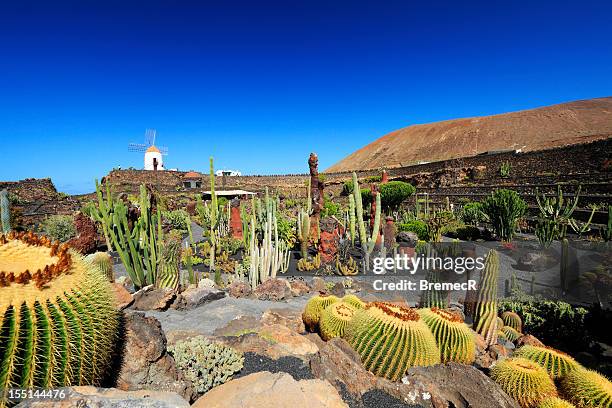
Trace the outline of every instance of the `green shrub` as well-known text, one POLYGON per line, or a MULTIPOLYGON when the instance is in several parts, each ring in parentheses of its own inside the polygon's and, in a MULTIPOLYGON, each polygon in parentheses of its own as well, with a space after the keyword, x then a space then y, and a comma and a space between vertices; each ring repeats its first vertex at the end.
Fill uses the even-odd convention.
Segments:
POLYGON ((178 342, 174 345, 168 346, 168 351, 174 358, 178 367, 182 371, 186 378, 192 382, 196 391, 202 394, 214 387, 222 384, 230 380, 233 375, 242 369, 244 362, 244 358, 242 354, 229 347, 219 344, 210 342, 200 335, 187 340, 178 342))
POLYGON ((45 219, 42 225, 42 231, 50 238, 57 241, 64 242, 76 236, 77 232, 72 217, 67 215, 52 215, 45 219))
POLYGON ((397 210, 402 203, 404 201, 414 194, 416 190, 415 187, 408 183, 400 181, 390 181, 390 182, 380 185, 381 203, 383 210, 388 212, 397 210))
POLYGON ((513 237, 516 231, 519 219, 524 215, 527 206, 525 202, 515 191, 504 189, 498 189, 483 201, 482 206, 483 213, 485 214, 492 225, 495 232, 500 239, 504 241, 510 241, 513 237))
POLYGON ((456 237, 461 240, 466 241, 474 241, 480 239, 480 231, 477 227, 470 225, 466 225, 456 229, 456 237))
POLYGON ((397 228, 398 232, 412 232, 417 234, 419 240, 427 241, 428 237, 427 225, 423 221, 419 220, 414 220, 409 222, 397 224, 397 228))
POLYGON ((341 193, 341 195, 346 196, 352 194, 354 186, 353 187, 353 182, 352 180, 348 180, 343 183, 343 187, 341 193))
POLYGON ((324 205, 322 211, 323 216, 327 217, 336 216, 340 213, 341 209, 341 208, 340 204, 335 203, 330 199, 326 196, 324 198, 324 205))
POLYGON ((183 210, 175 210, 173 211, 165 211, 162 213, 162 217, 165 223, 171 230, 186 231, 188 226, 189 218, 188 213, 183 210))
POLYGON ((459 212, 459 219, 466 224, 471 225, 478 225, 478 223, 484 221, 485 217, 482 211, 482 204, 479 202, 469 202, 464 205, 459 212))

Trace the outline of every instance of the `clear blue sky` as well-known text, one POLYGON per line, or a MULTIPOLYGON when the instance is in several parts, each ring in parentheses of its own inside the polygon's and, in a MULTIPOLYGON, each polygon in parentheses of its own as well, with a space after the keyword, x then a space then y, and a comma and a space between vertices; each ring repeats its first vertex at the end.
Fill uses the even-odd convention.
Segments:
POLYGON ((612 95, 612 2, 608 1, 465 1, 243 1, 53 1, 37 2, 4 0, 0 6, 0 180, 16 180, 28 177, 52 177, 59 190, 71 193, 92 191, 94 178, 100 178, 115 166, 142 168, 142 155, 127 152, 127 142, 142 142, 147 126, 158 129, 158 144, 169 147, 167 166, 207 171, 209 155, 215 156, 217 167, 262 174, 305 172, 308 152, 317 151, 322 169, 385 133, 412 124, 525 109, 573 100, 612 95))

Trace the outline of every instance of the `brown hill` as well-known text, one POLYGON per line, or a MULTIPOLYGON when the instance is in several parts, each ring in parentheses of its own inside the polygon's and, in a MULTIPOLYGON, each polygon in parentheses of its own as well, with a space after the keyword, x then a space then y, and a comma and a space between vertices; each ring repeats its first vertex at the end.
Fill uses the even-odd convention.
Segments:
POLYGON ((523 151, 540 150, 612 137, 612 97, 577 101, 540 108, 497 115, 450 120, 428 124, 410 126, 390 133, 361 148, 327 169, 326 172, 339 172, 344 171, 399 167, 418 163, 470 156, 489 151, 519 149, 523 151))

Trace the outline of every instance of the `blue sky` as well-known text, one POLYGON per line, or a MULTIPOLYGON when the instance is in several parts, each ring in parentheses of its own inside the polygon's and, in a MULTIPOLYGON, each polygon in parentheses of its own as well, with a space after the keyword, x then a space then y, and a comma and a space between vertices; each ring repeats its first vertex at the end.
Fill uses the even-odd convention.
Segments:
POLYGON ((145 128, 157 128, 159 145, 168 146, 167 166, 206 171, 209 156, 214 155, 217 167, 236 169, 248 174, 304 173, 308 154, 317 151, 322 169, 387 132, 412 124, 532 108, 572 100, 612 95, 612 1, 563 1, 450 2, 438 1, 244 1, 73 1, 36 2, 26 1, 0 3, 0 180, 16 180, 31 177, 51 177, 59 190, 71 193, 91 192, 94 178, 100 178, 115 166, 142 168, 142 155, 126 151, 128 142, 142 142, 145 128))

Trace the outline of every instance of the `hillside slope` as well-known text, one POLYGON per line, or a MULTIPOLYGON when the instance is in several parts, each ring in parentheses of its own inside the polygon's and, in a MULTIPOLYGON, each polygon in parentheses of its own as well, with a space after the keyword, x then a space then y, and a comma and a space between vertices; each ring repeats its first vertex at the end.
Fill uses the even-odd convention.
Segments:
POLYGON ((327 169, 326 172, 335 172, 395 167, 409 165, 424 161, 433 161, 474 155, 482 152, 512 149, 539 150, 612 137, 612 97, 582 100, 540 108, 497 115, 451 120, 426 124, 410 126, 390 133, 361 148, 327 169))

